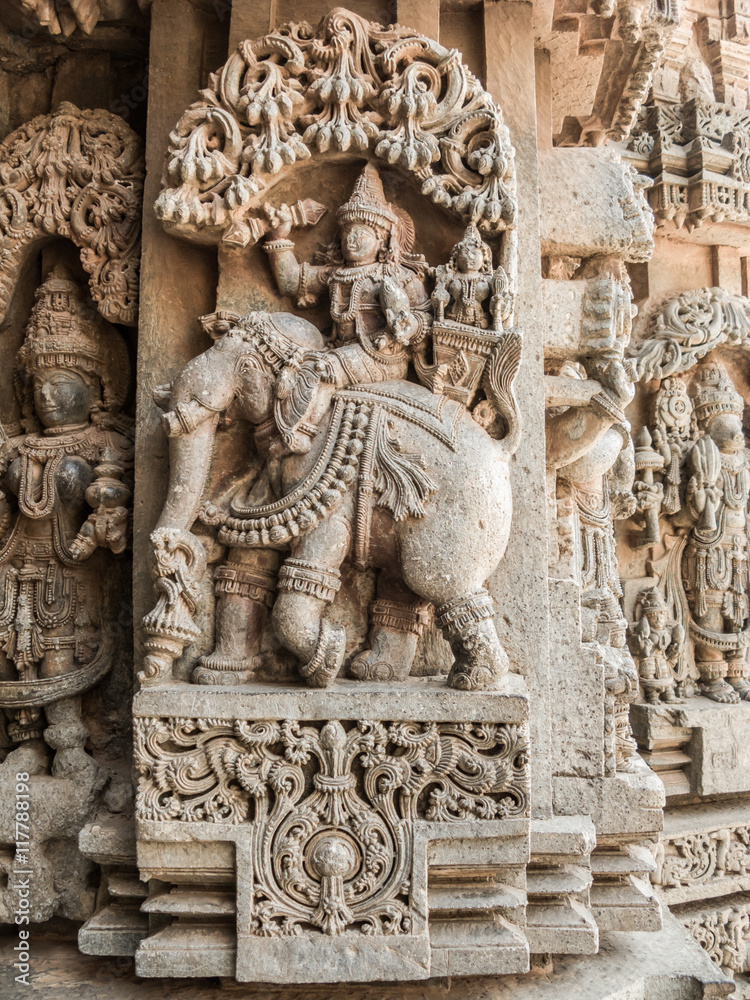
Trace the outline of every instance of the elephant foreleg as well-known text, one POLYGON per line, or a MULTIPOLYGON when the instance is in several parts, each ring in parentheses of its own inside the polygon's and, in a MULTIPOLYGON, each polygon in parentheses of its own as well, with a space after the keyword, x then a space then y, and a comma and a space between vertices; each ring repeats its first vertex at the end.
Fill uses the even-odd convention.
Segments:
POLYGON ((385 570, 379 574, 377 586, 377 599, 370 607, 370 622, 369 647, 355 657, 349 667, 350 674, 358 679, 382 681, 406 679, 409 675, 419 640, 428 621, 429 604, 411 591, 400 578, 385 570))
POLYGON ((216 645, 211 653, 201 658, 192 675, 192 682, 209 685, 235 684, 249 680, 260 663, 260 645, 268 611, 272 604, 280 555, 272 550, 233 549, 227 562, 215 572, 216 616, 216 645))
POLYGON ((277 638, 302 661, 300 672, 310 686, 325 687, 334 679, 342 665, 345 652, 345 628, 331 624, 325 617, 326 610, 340 588, 340 566, 346 555, 350 542, 350 528, 347 519, 341 515, 335 514, 301 542, 281 567, 278 580, 278 594, 273 611, 273 625, 277 638))

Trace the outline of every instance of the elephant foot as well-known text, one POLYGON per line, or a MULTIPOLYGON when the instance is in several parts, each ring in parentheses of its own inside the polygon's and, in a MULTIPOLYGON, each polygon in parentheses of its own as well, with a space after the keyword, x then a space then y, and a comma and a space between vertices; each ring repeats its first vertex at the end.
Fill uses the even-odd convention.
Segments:
POLYGON ((719 703, 736 704, 740 703, 740 696, 736 690, 722 678, 718 678, 701 685, 701 693, 706 697, 719 703))
POLYGON ((746 678, 742 677, 729 678, 729 684, 739 696, 743 700, 750 701, 750 684, 746 678))
POLYGON ((448 677, 447 685, 460 690, 479 690, 488 688, 498 682, 509 671, 509 663, 507 655, 500 642, 492 620, 486 620, 481 622, 473 622, 461 629, 460 633, 450 637, 449 641, 454 652, 455 660, 448 677))
POLYGON ((418 638, 416 634, 408 633, 387 627, 373 628, 371 635, 372 648, 366 649, 355 657, 349 665, 348 671, 351 676, 364 681, 401 681, 408 678, 416 650, 418 638))
POLYGON ((325 619, 321 619, 318 641, 312 657, 308 663, 300 667, 300 672, 310 687, 326 688, 339 672, 344 660, 346 643, 346 633, 343 627, 333 625, 325 619))
POLYGON ((249 658, 232 657, 215 652, 201 658, 192 673, 191 678, 192 683, 210 686, 226 686, 239 685, 250 681, 261 662, 259 655, 249 658))

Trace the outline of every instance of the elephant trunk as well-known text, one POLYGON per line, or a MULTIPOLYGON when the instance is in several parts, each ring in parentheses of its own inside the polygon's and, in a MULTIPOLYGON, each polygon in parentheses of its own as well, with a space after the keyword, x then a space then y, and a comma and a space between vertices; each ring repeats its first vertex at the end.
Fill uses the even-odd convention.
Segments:
POLYGON ((166 501, 158 525, 188 529, 195 519, 209 470, 215 433, 221 413, 229 407, 239 390, 239 378, 236 370, 238 357, 244 346, 241 339, 227 336, 218 341, 208 350, 191 361, 173 382, 169 397, 169 410, 162 415, 162 425, 170 441, 170 479, 166 501))
POLYGON ((167 496, 157 527, 176 527, 188 530, 195 520, 207 477, 212 454, 214 437, 220 414, 212 413, 211 417, 188 434, 170 438, 170 477, 167 496))

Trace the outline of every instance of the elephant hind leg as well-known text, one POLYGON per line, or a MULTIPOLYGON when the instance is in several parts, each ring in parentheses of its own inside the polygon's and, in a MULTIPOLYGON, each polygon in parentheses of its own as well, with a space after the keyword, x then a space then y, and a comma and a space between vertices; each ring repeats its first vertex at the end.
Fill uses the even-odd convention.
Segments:
POLYGON ((484 590, 453 599, 439 607, 436 621, 452 649, 455 659, 448 678, 449 686, 464 690, 476 690, 490 687, 502 678, 509 670, 508 657, 499 639, 492 619, 494 614, 492 597, 484 590))
POLYGON ((398 681, 406 679, 409 675, 419 640, 429 620, 428 603, 415 595, 399 578, 384 570, 378 576, 377 599, 370 607, 370 631, 368 647, 356 656, 348 667, 350 675, 361 680, 384 681, 398 681))

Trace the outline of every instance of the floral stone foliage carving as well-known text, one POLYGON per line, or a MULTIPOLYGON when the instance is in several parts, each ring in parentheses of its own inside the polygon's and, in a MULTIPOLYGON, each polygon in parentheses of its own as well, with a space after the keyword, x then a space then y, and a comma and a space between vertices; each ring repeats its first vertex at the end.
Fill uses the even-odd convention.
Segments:
POLYGON ((424 195, 492 234, 515 226, 516 210, 513 152, 502 114, 461 61, 461 54, 398 24, 385 28, 342 8, 334 8, 314 30, 306 23, 290 23, 255 41, 243 41, 222 69, 212 77, 200 101, 187 110, 171 134, 164 187, 156 205, 158 217, 188 238, 240 247, 256 241, 271 227, 263 212, 253 215, 285 167, 318 154, 371 155, 414 176, 424 195))
POLYGON ((657 850, 657 868, 652 877, 653 883, 666 887, 692 886, 737 875, 746 877, 750 872, 750 826, 744 824, 693 833, 661 840, 657 850))
POLYGON ((411 927, 411 888, 415 822, 444 823, 526 817, 528 813, 528 734, 525 726, 458 723, 319 722, 267 721, 141 718, 136 720, 136 765, 140 775, 137 808, 138 819, 252 825, 254 878, 251 933, 262 936, 292 936, 311 926, 333 937, 353 926, 366 934, 409 934, 411 927))
POLYGON ((750 345, 750 302, 743 296, 734 295, 720 288, 702 288, 685 292, 670 300, 652 317, 648 334, 636 347, 634 352, 639 378, 643 381, 666 378, 686 372, 713 350, 721 345, 742 346, 750 345))
POLYGON ((135 326, 137 316, 141 205, 144 170, 140 139, 122 119, 104 110, 81 110, 65 101, 51 114, 35 118, 0 142, 0 320, 6 315, 18 277, 33 248, 54 237, 69 238, 80 250, 81 263, 89 275, 90 293, 99 311, 107 320, 135 326))

